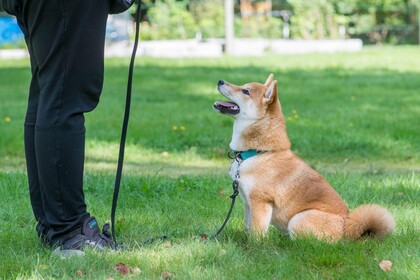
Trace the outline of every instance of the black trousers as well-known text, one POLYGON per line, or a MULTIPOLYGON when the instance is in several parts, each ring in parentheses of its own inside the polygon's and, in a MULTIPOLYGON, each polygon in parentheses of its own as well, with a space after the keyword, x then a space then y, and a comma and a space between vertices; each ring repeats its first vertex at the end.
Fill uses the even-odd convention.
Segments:
POLYGON ((24 127, 24 139, 30 197, 33 212, 38 223, 37 230, 51 244, 62 242, 80 232, 81 225, 89 216, 84 199, 83 182, 85 139, 84 114, 92 110, 97 106, 103 85, 104 63, 104 43, 107 17, 109 13, 122 11, 130 6, 123 7, 115 0, 1 0, 5 10, 16 17, 24 34, 30 56, 32 76, 29 93, 28 104, 24 127))

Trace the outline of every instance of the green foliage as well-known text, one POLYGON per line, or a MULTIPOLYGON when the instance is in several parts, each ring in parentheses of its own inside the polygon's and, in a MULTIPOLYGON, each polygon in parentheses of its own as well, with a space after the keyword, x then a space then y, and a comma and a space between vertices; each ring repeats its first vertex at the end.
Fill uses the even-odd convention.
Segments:
POLYGON ((347 17, 347 24, 350 36, 362 37, 366 42, 377 43, 405 43, 409 42, 413 43, 418 39, 416 36, 416 28, 418 31, 418 11, 419 7, 415 0, 372 0, 364 1, 360 0, 344 1, 333 0, 337 15, 341 14, 347 17))
POLYGON ((198 24, 199 30, 202 34, 202 38, 220 38, 224 36, 224 5, 223 0, 197 0, 195 1, 190 1, 189 9, 198 24))
POLYGON ((360 37, 367 42, 376 43, 400 43, 408 41, 414 42, 416 38, 415 32, 417 23, 416 16, 417 8, 414 1, 396 0, 353 0, 349 1, 329 0, 303 1, 305 0, 288 0, 293 12, 291 19, 291 25, 292 37, 312 39, 317 38, 338 38, 338 25, 342 25, 347 28, 349 36, 356 37, 360 37))
MULTIPOLYGON (((346 28, 344 36, 361 38, 367 43, 390 43, 394 44, 405 43, 413 43, 419 40, 418 35, 418 13, 419 5, 417 0, 351 0, 347 1, 333 0, 316 0, 312 1, 300 0, 273 1, 273 10, 288 10, 292 12, 290 20, 291 38, 318 39, 336 39, 344 35, 339 33, 339 28, 346 28)), ((219 38, 224 36, 224 6, 222 0, 191 0, 187 1, 164 0, 160 1, 148 1, 146 5, 150 6, 148 21, 143 22, 141 35, 143 39, 179 39, 194 38, 199 31, 203 38, 219 38)), ((239 7, 237 3, 236 8, 235 33, 236 37, 253 38, 282 38, 283 19, 279 18, 256 14, 245 18, 240 17, 239 7)))
POLYGON ((291 31, 293 37, 308 39, 317 38, 315 39, 328 38, 338 38, 338 28, 333 6, 328 0, 316 0, 312 1, 296 0, 288 0, 293 9, 294 14, 291 18, 291 31))
POLYGON ((198 30, 196 22, 192 15, 187 11, 185 2, 182 1, 168 0, 164 2, 158 1, 149 9, 148 13, 149 21, 142 23, 142 27, 141 38, 153 40, 160 39, 182 39, 193 38, 198 30))
POLYGON ((22 49, 26 49, 26 44, 24 40, 23 39, 15 43, 11 43, 5 44, 0 45, 0 49, 17 49, 15 48, 22 49))
POLYGON ((282 27, 283 25, 282 20, 277 18, 264 16, 256 16, 254 17, 250 17, 245 19, 237 18, 235 20, 235 34, 237 37, 248 38, 282 38, 282 27))
MULTIPOLYGON (((149 20, 142 23, 141 38, 147 40, 170 39, 190 39, 195 37, 199 31, 203 39, 210 38, 220 38, 224 36, 224 6, 222 0, 200 1, 189 1, 188 10, 186 8, 186 1, 179 2, 172 0, 166 1, 156 1, 156 3, 150 6, 148 13, 149 20)), ((265 16, 257 16, 244 20, 237 18, 235 21, 235 32, 238 37, 253 38, 277 38, 281 37, 282 20, 265 16)))

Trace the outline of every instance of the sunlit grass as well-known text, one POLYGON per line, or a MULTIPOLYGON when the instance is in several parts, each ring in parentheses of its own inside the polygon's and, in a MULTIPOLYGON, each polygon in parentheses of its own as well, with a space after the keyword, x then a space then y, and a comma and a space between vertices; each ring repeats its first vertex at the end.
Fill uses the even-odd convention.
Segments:
MULTIPOLYGON (((163 150, 156 150, 144 148, 138 145, 131 144, 126 146, 125 150, 124 167, 124 171, 130 174, 152 174, 156 175, 163 174, 170 176, 178 176, 183 174, 194 175, 201 175, 217 173, 224 174, 228 167, 229 162, 225 159, 204 159, 199 155, 194 147, 181 152, 170 152, 163 150)), ((88 171, 97 172, 114 172, 116 169, 116 160, 118 157, 119 145, 96 141, 89 141, 87 146, 86 163, 86 167, 88 171)))

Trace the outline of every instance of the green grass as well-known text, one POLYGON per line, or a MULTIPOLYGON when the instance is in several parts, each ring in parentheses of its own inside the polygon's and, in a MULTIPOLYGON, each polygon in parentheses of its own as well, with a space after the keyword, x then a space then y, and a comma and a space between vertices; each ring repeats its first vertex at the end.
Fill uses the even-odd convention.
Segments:
MULTIPOLYGON (((132 107, 122 186, 117 213, 117 237, 127 245, 127 251, 112 253, 87 252, 86 256, 61 259, 39 243, 34 230, 35 222, 29 204, 23 147, 23 124, 30 74, 28 60, 0 61, 0 240, 0 279, 122 279, 114 269, 117 262, 140 268, 142 273, 127 278, 160 279, 163 272, 170 272, 173 279, 416 279, 420 270, 419 218, 420 214, 420 51, 419 47, 397 47, 393 48, 369 48, 359 53, 293 55, 238 58, 232 57, 205 59, 161 59, 140 57, 137 61, 132 107), (230 221, 218 241, 201 242, 200 234, 213 234, 223 221, 230 202, 231 182, 227 172, 229 161, 226 155, 231 134, 232 120, 212 112, 212 102, 221 98, 216 89, 217 80, 223 79, 239 84, 251 81, 264 82, 269 73, 274 73, 279 82, 280 97, 294 151, 322 174, 337 189, 351 209, 361 204, 375 202, 387 207, 396 216, 397 231, 383 241, 367 240, 356 242, 342 241, 332 245, 310 239, 292 241, 272 229, 264 240, 252 240, 245 235, 241 200, 236 207, 230 221), (385 273, 377 265, 383 258, 393 261, 392 271, 385 273), (145 245, 146 239, 168 234, 168 241, 145 245)), ((104 91, 98 109, 86 115, 87 136, 85 190, 89 210, 102 223, 109 218, 124 103, 128 59, 108 59, 106 63, 106 73, 104 91)))

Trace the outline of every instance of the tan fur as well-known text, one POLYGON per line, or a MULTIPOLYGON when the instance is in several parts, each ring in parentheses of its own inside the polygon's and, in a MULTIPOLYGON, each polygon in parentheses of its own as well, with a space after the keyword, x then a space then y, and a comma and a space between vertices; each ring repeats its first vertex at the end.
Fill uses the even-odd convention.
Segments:
POLYGON ((395 227, 395 222, 393 218, 391 213, 385 209, 377 205, 374 204, 370 205, 364 205, 360 206, 353 211, 346 220, 344 230, 346 238, 353 239, 357 239, 361 236, 370 235, 374 235, 379 238, 385 237, 388 233, 393 231, 395 227))
POLYGON ((219 91, 226 97, 237 104, 241 111, 237 114, 230 114, 235 120, 230 148, 235 151, 243 151, 254 149, 263 153, 240 162, 234 161, 230 172, 233 179, 236 174, 239 165, 239 178, 240 194, 244 202, 245 220, 246 226, 254 235, 264 235, 272 224, 291 237, 313 235, 320 239, 334 241, 342 238, 357 239, 367 234, 382 237, 394 230, 395 222, 391 214, 383 208, 377 205, 362 205, 350 214, 346 205, 339 195, 329 184, 325 179, 291 151, 291 145, 286 130, 286 126, 277 94, 277 82, 271 74, 264 84, 252 83, 239 86, 223 81, 219 82, 219 91), (249 94, 243 94, 244 89, 249 90, 249 94))

